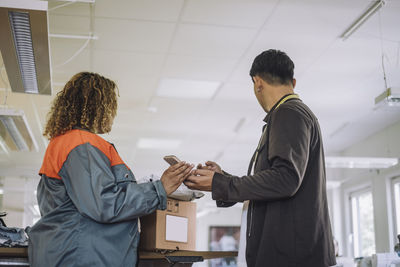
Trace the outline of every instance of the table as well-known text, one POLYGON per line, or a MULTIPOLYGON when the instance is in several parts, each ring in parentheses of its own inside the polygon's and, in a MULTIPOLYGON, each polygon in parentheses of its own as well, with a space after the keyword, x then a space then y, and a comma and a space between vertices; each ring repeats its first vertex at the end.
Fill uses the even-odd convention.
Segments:
POLYGON ((27 248, 14 248, 0 247, 0 266, 14 267, 29 266, 28 257, 28 252, 27 248))
POLYGON ((238 253, 237 251, 177 251, 165 253, 156 252, 152 251, 139 251, 139 267, 152 267, 175 266, 179 267, 184 266, 191 266, 195 262, 201 262, 206 259, 224 258, 231 257, 237 257, 238 253))
MULTIPOLYGON (((154 251, 139 251, 139 267, 155 267, 172 266, 176 267, 191 266, 195 262, 200 262, 206 259, 233 257, 237 256, 237 251, 176 251, 163 253, 154 251)), ((0 247, 0 266, 6 266, 10 267, 15 266, 29 266, 27 248, 12 248, 0 247)))

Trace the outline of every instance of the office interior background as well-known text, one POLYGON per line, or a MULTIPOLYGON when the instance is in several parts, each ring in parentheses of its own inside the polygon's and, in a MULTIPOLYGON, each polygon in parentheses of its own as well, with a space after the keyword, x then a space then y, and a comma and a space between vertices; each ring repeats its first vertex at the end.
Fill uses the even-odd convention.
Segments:
MULTIPOLYGON (((42 135, 48 111, 55 96, 75 73, 86 71, 97 72, 115 81, 119 87, 118 112, 111 132, 102 136, 114 144, 123 159, 138 179, 151 175, 160 175, 168 166, 162 157, 173 153, 182 160, 196 164, 211 160, 218 162, 227 172, 240 176, 246 174, 249 161, 258 143, 265 114, 255 98, 249 72, 254 57, 263 51, 272 48, 285 51, 295 63, 296 92, 318 117, 321 127, 326 155, 328 196, 331 220, 334 236, 339 245, 339 255, 351 258, 370 255, 377 252, 392 252, 400 229, 400 168, 398 161, 400 150, 400 1, 340 0, 92 0, 72 1, 48 1, 48 33, 51 79, 51 94, 15 92, 9 82, 9 77, 15 77, 3 62, 4 52, 0 58, 0 116, 6 117, 11 112, 23 112, 27 127, 21 137, 34 140, 11 148, 3 138, 0 149, 0 210, 7 212, 7 225, 22 227, 31 225, 40 218, 36 197, 36 186, 39 180, 38 172, 48 142, 42 135), (386 97, 375 99, 386 91, 386 97)), ((242 205, 238 204, 228 209, 217 209, 208 192, 205 196, 197 201, 197 250, 210 250, 210 229, 217 226, 240 227, 242 205)), ((0 36, 0 43, 10 37, 0 36)))

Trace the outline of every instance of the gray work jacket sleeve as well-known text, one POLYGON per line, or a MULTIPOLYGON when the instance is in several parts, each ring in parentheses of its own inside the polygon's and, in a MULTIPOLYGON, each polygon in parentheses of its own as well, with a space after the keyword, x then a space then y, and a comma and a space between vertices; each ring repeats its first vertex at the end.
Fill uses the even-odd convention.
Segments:
POLYGON ((276 110, 271 118, 269 133, 264 149, 260 151, 260 154, 256 164, 256 170, 254 175, 239 177, 232 176, 228 177, 221 174, 215 173, 212 184, 212 196, 214 200, 233 201, 255 200, 266 201, 271 201, 291 197, 296 193, 300 186, 306 170, 309 157, 311 134, 311 123, 298 111, 283 106, 276 110))
POLYGON ((161 181, 141 184, 137 184, 131 171, 123 164, 111 166, 109 159, 97 148, 88 143, 86 143, 73 149, 68 156, 59 174, 62 178, 69 196, 76 207, 81 214, 101 223, 111 223, 130 220, 152 213, 156 209, 166 209, 166 193, 161 181))

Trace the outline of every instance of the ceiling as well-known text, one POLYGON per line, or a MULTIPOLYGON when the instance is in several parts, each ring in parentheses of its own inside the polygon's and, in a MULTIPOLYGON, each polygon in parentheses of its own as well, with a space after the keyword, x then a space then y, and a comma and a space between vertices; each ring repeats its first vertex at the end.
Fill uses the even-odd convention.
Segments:
POLYGON ((39 146, 39 152, 0 154, 1 175, 35 175, 40 166, 47 142, 41 135, 52 99, 70 77, 79 71, 93 71, 115 80, 119 88, 119 109, 111 132, 103 137, 114 143, 122 157, 138 178, 152 173, 159 174, 168 166, 162 159, 163 155, 174 154, 183 160, 196 163, 212 160, 218 161, 227 172, 244 175, 250 158, 257 144, 265 114, 256 101, 248 73, 254 57, 264 50, 274 48, 286 51, 295 63, 296 90, 320 120, 327 155, 335 155, 352 144, 400 120, 400 110, 390 111, 374 110, 374 98, 384 90, 382 54, 389 86, 400 86, 399 64, 400 36, 400 1, 389 1, 345 42, 338 37, 373 2, 365 0, 217 0, 96 0, 94 4, 49 1, 49 30, 50 34, 83 35, 93 34, 98 40, 62 38, 50 38, 53 89, 53 96, 28 95, 10 92, 4 67, 0 81, 0 103, 12 108, 23 109, 39 146), (211 99, 182 99, 157 96, 158 85, 165 79, 217 82, 221 84, 211 99), (177 142, 175 147, 160 149, 137 148, 140 138, 168 139, 177 142))

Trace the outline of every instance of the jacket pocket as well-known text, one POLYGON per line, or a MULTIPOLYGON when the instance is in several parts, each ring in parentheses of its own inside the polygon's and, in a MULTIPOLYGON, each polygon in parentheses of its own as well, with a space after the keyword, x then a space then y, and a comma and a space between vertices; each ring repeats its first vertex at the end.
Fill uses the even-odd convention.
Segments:
POLYGON ((131 183, 133 182, 136 183, 136 180, 132 172, 123 164, 119 165, 117 165, 112 167, 112 171, 114 175, 116 184, 131 183))
POLYGON ((280 234, 275 235, 275 241, 276 247, 281 254, 285 255, 289 259, 296 257, 296 233, 293 206, 290 201, 284 201, 279 203, 279 220, 275 226, 277 231, 280 234))

